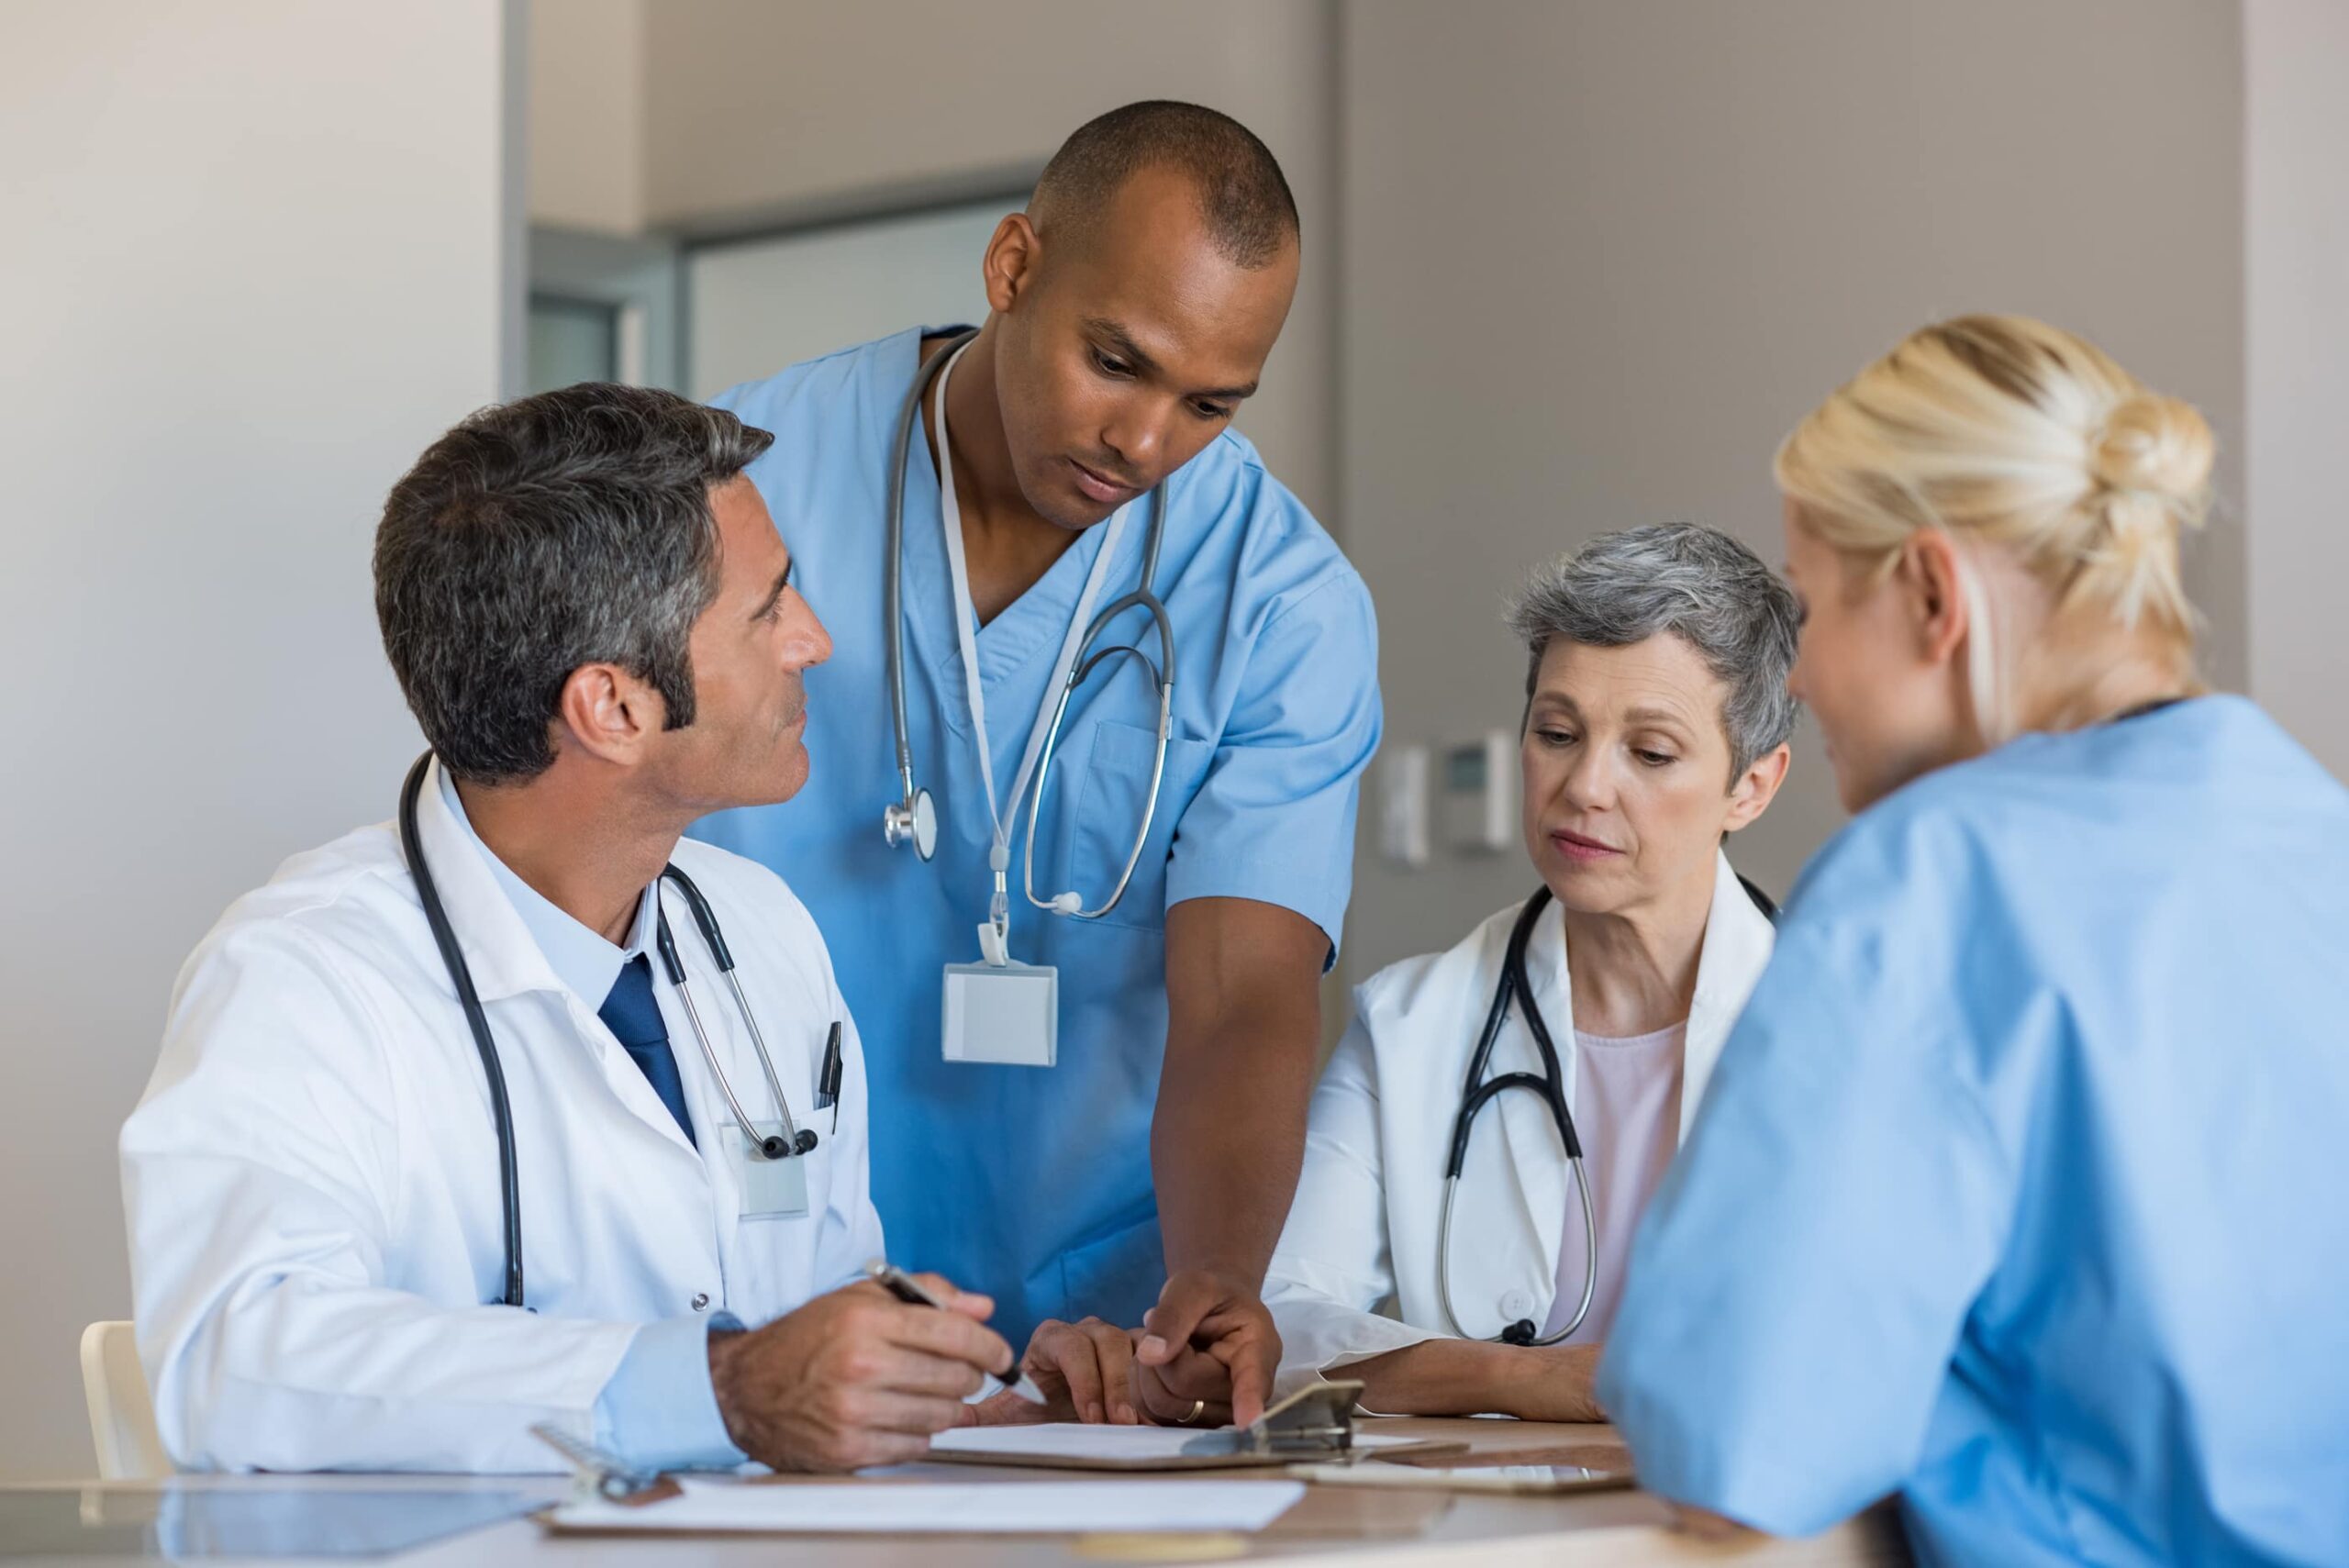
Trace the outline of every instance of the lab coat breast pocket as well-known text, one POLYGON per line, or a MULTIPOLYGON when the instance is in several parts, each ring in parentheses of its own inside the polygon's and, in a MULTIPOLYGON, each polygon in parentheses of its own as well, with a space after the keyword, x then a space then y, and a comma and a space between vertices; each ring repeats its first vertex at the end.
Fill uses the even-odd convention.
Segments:
MULTIPOLYGON (((1089 908, 1095 907, 1118 885, 1149 800, 1156 745, 1156 729, 1105 719, 1096 727, 1078 797, 1070 862, 1074 887, 1089 908)), ((1100 923, 1152 930, 1162 930, 1164 923, 1166 868, 1177 824, 1206 775, 1216 749, 1208 742, 1171 738, 1148 834, 1123 896, 1100 923)))

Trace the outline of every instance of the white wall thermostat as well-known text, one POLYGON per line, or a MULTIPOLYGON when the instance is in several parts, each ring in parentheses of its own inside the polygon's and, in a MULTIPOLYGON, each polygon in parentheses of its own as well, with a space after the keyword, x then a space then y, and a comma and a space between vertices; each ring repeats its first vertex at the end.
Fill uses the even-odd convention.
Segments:
POLYGON ((1442 759, 1441 817, 1444 841, 1456 852, 1474 854, 1506 852, 1516 840, 1518 768, 1514 736, 1505 730, 1494 729, 1475 741, 1446 747, 1442 759))
POLYGON ((1429 799, 1430 750, 1424 745, 1403 745, 1387 750, 1381 762, 1382 792, 1379 822, 1380 852, 1391 862, 1414 869, 1426 866, 1430 859, 1429 799))

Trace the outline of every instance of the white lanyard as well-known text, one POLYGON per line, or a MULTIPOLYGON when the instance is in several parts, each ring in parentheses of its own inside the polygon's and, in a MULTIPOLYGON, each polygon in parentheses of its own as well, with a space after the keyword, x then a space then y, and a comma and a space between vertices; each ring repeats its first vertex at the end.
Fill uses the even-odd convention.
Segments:
POLYGON ((989 921, 996 940, 985 957, 997 967, 1008 962, 1008 881, 1009 823, 1015 820, 1053 717, 1057 696, 1074 666, 1133 503, 1120 506, 1107 523, 1107 532, 1076 603, 1008 798, 997 800, 975 643, 975 611, 972 601, 947 421, 947 386, 966 345, 954 350, 938 378, 937 431, 942 532, 949 562, 955 626, 979 767, 992 829, 989 861, 993 880, 989 921))

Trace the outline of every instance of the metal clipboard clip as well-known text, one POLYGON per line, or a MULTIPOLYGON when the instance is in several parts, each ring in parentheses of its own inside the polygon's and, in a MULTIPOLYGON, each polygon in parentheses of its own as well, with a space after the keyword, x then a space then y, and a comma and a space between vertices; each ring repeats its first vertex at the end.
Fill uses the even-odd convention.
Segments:
POLYGON ((1354 1455, 1353 1413, 1364 1386, 1360 1381, 1324 1381, 1309 1385, 1272 1407, 1251 1427, 1208 1432, 1184 1444, 1184 1455, 1251 1454, 1288 1457, 1329 1462, 1351 1462, 1354 1455))
POLYGON ((680 1495, 681 1489, 674 1481, 662 1474, 634 1469, 595 1445, 576 1438, 549 1421, 531 1425, 530 1433, 563 1456, 573 1468, 577 1496, 598 1498, 616 1504, 640 1506, 680 1495))

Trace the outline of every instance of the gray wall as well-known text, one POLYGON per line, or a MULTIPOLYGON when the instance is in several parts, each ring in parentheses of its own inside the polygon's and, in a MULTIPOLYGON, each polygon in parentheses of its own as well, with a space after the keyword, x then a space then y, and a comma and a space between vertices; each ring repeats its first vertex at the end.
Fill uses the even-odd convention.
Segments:
POLYGON ((2343 517, 2343 428, 2349 420, 2349 97, 2342 88, 2349 64, 2349 7, 2337 0, 2249 0, 2245 6, 2247 354, 2250 669, 2254 695, 2338 776, 2349 780, 2349 657, 2343 652, 2341 601, 2349 585, 2349 517, 2343 517))
POLYGON ((0 1040, 10 1075, 0 1115, 0 1479, 93 1472, 74 1346, 86 1320, 128 1316, 129 1300, 115 1136, 153 1067, 169 986, 183 958, 228 902, 293 851, 388 814, 400 767, 418 744, 379 652, 367 560, 380 496, 431 436, 498 393, 509 217, 503 116, 507 17, 497 0, 421 0, 362 10, 282 0, 109 0, 109 4, 10 7, 0 66, 0 292, 17 306, 0 401, 0 667, 9 673, 9 741, 0 788, 11 896, 0 902, 0 1040))
MULTIPOLYGON (((646 223, 699 234, 998 191, 1033 173, 1069 131, 1094 114, 1138 97, 1170 96, 1203 102, 1240 117, 1275 150, 1297 194, 1306 230, 1305 266, 1292 318, 1240 424, 1309 506, 1326 508, 1334 491, 1330 387, 1336 242, 1331 0, 1149 0, 1098 6, 1075 0, 894 0, 877 5, 774 4, 774 0, 663 0, 644 8, 640 215, 646 223)), ((582 171, 559 166, 598 135, 562 138, 560 128, 594 106, 574 97, 566 122, 534 117, 536 180, 585 209, 582 171)), ((611 30, 611 0, 599 0, 584 21, 559 1, 540 0, 537 27, 611 30)))
MULTIPOLYGON (((1497 623, 1498 597, 1532 562, 1615 527, 1678 517, 1720 525, 1778 562, 1777 504, 1767 469, 1776 440, 1815 401, 1910 328, 1968 308, 2029 311, 2088 333, 2151 383, 2200 404, 2220 429, 2224 488, 2237 496, 2243 396, 2240 33, 2236 6, 2194 0, 1975 0, 1965 6, 1859 0, 1518 2, 1353 0, 1341 10, 1341 150, 1344 229, 1340 474, 1344 540, 1380 604, 1390 745, 1515 726, 1523 664, 1497 623)), ((1347 967, 1353 975, 1450 940, 1531 885, 1522 858, 1448 862, 1416 873, 1360 857, 1347 967)), ((1840 818, 1823 758, 1807 729, 1782 801, 1734 846, 1742 864, 1777 891, 1840 818)), ((2243 671, 2243 541, 2233 505, 2193 564, 2197 596, 2212 619, 2209 664, 2229 684, 2243 671)))

